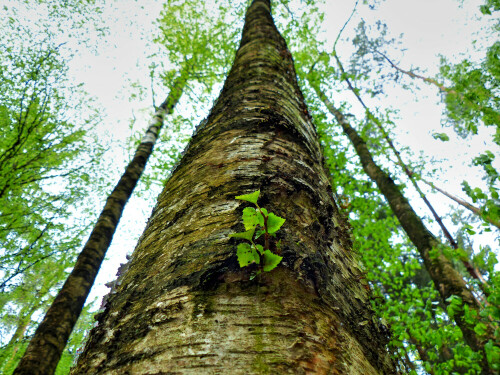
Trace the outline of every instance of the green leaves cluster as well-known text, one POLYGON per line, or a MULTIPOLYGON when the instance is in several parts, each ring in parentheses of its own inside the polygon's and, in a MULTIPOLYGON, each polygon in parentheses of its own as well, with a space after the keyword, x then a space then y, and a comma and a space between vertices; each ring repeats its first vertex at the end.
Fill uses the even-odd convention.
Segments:
MULTIPOLYGON (((264 208, 259 207, 257 203, 260 193, 260 189, 252 193, 234 197, 237 199, 253 203, 256 207, 246 207, 243 211, 242 219, 245 228, 245 232, 233 233, 228 237, 242 239, 249 242, 240 243, 237 247, 237 255, 239 264, 241 268, 248 266, 255 263, 259 268, 252 276, 252 278, 259 274, 263 271, 268 272, 275 268, 281 262, 282 257, 274 253, 270 249, 270 238, 275 237, 277 232, 285 222, 285 219, 278 216, 264 208), (254 241, 264 237, 264 245, 259 244, 254 241)), ((280 251, 281 245, 281 240, 275 244, 277 251, 280 251)))

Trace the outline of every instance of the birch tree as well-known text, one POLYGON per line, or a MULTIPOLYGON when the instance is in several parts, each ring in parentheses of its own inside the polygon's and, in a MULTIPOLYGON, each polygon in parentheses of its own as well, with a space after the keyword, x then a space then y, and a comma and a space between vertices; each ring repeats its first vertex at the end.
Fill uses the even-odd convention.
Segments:
POLYGON ((307 372, 322 374, 390 374, 397 373, 385 347, 388 329, 375 318, 371 309, 369 292, 351 249, 348 223, 340 216, 333 198, 316 133, 296 80, 293 60, 285 42, 275 27, 270 12, 270 1, 254 0, 248 10, 240 46, 221 93, 207 119, 199 125, 180 163, 168 180, 127 268, 98 318, 99 324, 93 331, 73 373, 100 373, 205 372, 234 374, 307 372), (275 269, 266 273, 265 256, 256 255, 247 267, 240 268, 241 260, 236 251, 237 240, 229 236, 243 230, 240 216, 248 214, 248 203, 234 198, 242 195, 254 203, 256 190, 260 190, 259 210, 268 221, 272 211, 287 220, 270 246, 267 234, 259 238, 254 245, 267 246, 283 259, 275 269))

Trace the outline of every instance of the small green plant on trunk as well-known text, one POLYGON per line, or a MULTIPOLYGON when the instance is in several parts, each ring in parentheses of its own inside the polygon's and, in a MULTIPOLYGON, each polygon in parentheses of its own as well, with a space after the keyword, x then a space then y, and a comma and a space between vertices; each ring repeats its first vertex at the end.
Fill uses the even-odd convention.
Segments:
MULTIPOLYGON (((261 208, 257 203, 260 193, 260 189, 252 193, 238 196, 234 198, 249 202, 255 205, 255 207, 246 207, 243 211, 242 219, 245 228, 244 232, 230 234, 229 237, 237 238, 249 241, 238 244, 237 249, 237 256, 239 264, 241 268, 248 266, 255 263, 259 269, 252 274, 251 279, 260 274, 262 271, 267 272, 275 268, 281 262, 282 257, 274 253, 270 249, 270 245, 271 237, 276 237, 276 233, 284 223, 285 219, 278 216, 273 213, 269 213, 265 208, 261 208), (264 240, 264 245, 255 243, 255 241, 263 236, 264 240)), ((276 250, 280 252, 281 244, 281 240, 276 242, 276 250)))

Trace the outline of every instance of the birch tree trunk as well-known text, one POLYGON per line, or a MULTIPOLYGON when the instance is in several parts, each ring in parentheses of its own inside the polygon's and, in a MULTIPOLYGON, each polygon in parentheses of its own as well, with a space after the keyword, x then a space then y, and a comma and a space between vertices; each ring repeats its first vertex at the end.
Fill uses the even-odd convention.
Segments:
POLYGON ((247 12, 241 44, 220 96, 206 121, 199 126, 180 163, 167 182, 125 273, 118 280, 116 289, 98 318, 99 324, 92 332, 73 374, 390 374, 397 373, 385 347, 388 340, 387 328, 377 321, 370 307, 369 294, 352 252, 348 225, 340 216, 333 198, 316 133, 297 83, 291 55, 270 16, 270 0, 254 0, 247 12), (277 268, 250 281, 248 267, 240 269, 236 257, 236 241, 227 235, 242 230, 241 212, 246 205, 233 197, 261 189, 260 205, 287 219, 277 237, 282 240, 283 260, 277 268))
POLYGON ((166 114, 171 114, 182 93, 186 82, 187 72, 182 72, 174 84, 166 100, 161 104, 128 166, 110 195, 107 199, 104 207, 86 243, 78 257, 75 266, 38 327, 14 373, 30 375, 43 374, 53 374, 65 347, 68 339, 80 315, 106 253, 110 245, 125 206, 132 194, 152 152, 160 131, 163 125, 163 119, 166 114))

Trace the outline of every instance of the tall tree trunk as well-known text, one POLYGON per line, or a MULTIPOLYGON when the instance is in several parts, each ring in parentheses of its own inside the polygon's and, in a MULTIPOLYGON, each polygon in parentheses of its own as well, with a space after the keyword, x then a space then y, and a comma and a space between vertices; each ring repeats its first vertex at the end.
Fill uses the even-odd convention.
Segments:
POLYGON ((233 65, 219 98, 206 121, 198 127, 179 165, 168 180, 130 262, 128 270, 118 279, 117 286, 91 334, 87 345, 72 374, 150 374, 154 373, 273 374, 289 373, 342 374, 395 374, 395 368, 385 347, 388 338, 386 328, 377 321, 370 307, 368 290, 359 282, 362 275, 353 258, 347 224, 341 219, 333 198, 316 133, 297 83, 291 54, 271 18, 269 0, 254 0, 247 12, 242 40, 233 65), (236 241, 227 235, 241 230, 241 212, 245 205, 233 197, 261 188, 260 204, 287 219, 280 233, 283 260, 277 268, 250 281, 249 267, 240 269, 236 257, 236 241))
POLYGON ((484 350, 485 341, 479 338, 474 330, 474 325, 466 321, 464 306, 476 311, 479 318, 479 304, 461 276, 454 268, 449 260, 444 256, 439 248, 442 245, 425 226, 423 222, 413 209, 406 198, 388 174, 381 169, 374 161, 364 141, 343 115, 328 99, 314 80, 310 80, 312 86, 320 98, 341 126, 353 145, 361 161, 364 170, 371 179, 375 182, 382 193, 410 239, 420 253, 426 268, 442 298, 445 304, 449 304, 449 297, 455 296, 461 297, 462 307, 455 313, 454 318, 461 330, 465 341, 473 350, 483 352, 483 374, 493 374, 488 364, 484 350))
POLYGON ((139 145, 132 160, 112 192, 108 197, 106 203, 88 240, 77 259, 74 268, 38 327, 14 373, 30 375, 41 374, 53 374, 69 337, 80 314, 108 248, 111 242, 124 208, 130 197, 145 167, 163 124, 164 116, 172 112, 181 95, 186 82, 187 72, 182 72, 175 82, 169 95, 156 112, 142 141, 139 145))
MULTIPOLYGON (((431 212, 434 218, 440 227, 450 244, 454 249, 458 248, 457 244, 440 217, 423 192, 420 188, 416 180, 414 175, 403 160, 401 154, 395 146, 389 135, 384 128, 381 122, 370 110, 361 97, 358 90, 356 90, 348 77, 340 60, 336 52, 334 50, 334 56, 343 76, 343 78, 347 84, 350 90, 356 97, 365 110, 368 119, 377 126, 379 130, 397 159, 400 166, 424 202, 431 212)), ((475 278, 478 278, 473 271, 470 275, 475 278)), ((471 268, 467 268, 469 272, 471 268)))

